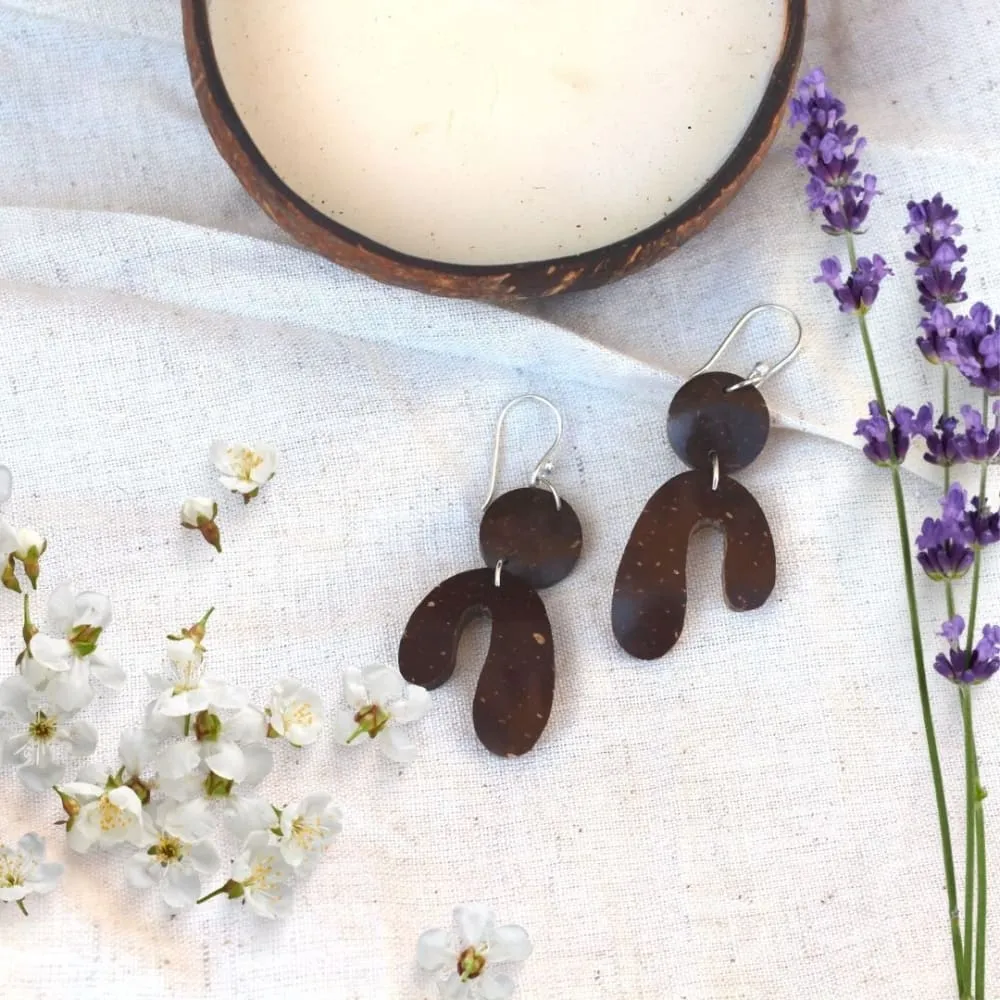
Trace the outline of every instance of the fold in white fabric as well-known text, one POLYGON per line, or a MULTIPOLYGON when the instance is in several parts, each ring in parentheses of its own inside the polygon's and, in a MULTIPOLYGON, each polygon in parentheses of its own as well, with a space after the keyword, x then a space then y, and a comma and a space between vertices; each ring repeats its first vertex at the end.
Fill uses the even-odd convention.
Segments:
MULTIPOLYGON (((607 289, 511 310, 404 293, 342 270, 294 246, 249 200, 211 146, 190 91, 174 0, 22 0, 0 6, 0 459, 14 469, 15 493, 4 514, 49 536, 42 588, 67 580, 111 595, 116 615, 103 640, 129 671, 127 689, 94 703, 101 762, 112 763, 119 730, 139 722, 165 634, 215 605, 208 646, 217 671, 260 695, 287 673, 321 689, 333 709, 343 667, 392 660, 405 620, 422 596, 448 575, 478 565, 477 526, 496 414, 513 395, 538 391, 562 407, 568 434, 552 479, 583 519, 586 553, 572 576, 544 595, 556 637, 557 689, 552 721, 534 753, 515 762, 492 759, 474 739, 470 705, 485 629, 463 645, 462 667, 416 730, 421 756, 403 772, 362 747, 351 754, 326 740, 303 754, 281 754, 267 790, 277 802, 328 789, 345 808, 345 830, 283 924, 270 926, 220 899, 175 919, 125 883, 122 856, 70 857, 64 887, 24 921, 11 906, 0 912, 4 998, 423 1000, 436 994, 413 960, 419 932, 446 923, 455 903, 480 899, 531 933, 536 953, 518 970, 518 997, 569 1000, 834 996, 923 1000, 951 995, 951 959, 939 843, 908 638, 887 477, 863 461, 850 434, 871 393, 856 331, 813 278, 821 257, 841 250, 805 214, 788 132, 730 209, 706 232, 653 270, 607 289), (764 610, 737 616, 722 604, 718 538, 699 538, 691 561, 690 613, 682 643, 660 663, 634 663, 616 647, 610 631, 610 586, 629 531, 649 495, 682 467, 665 440, 669 398, 747 307, 765 300, 795 308, 807 328, 802 358, 763 389, 778 425, 763 455, 739 477, 768 512, 778 547, 779 586, 764 610), (222 494, 207 460, 210 440, 227 436, 274 443, 282 457, 276 479, 248 509, 222 494), (216 492, 225 551, 220 556, 176 522, 182 499, 216 492)), ((916 0, 883 5, 817 0, 811 14, 807 63, 823 64, 871 143, 866 162, 884 190, 862 245, 896 267, 872 321, 889 397, 915 405, 937 392, 937 375, 912 348, 918 314, 902 230, 906 200, 942 190, 964 213, 972 295, 1000 302, 998 79, 1000 24, 989 0, 956 0, 946 14, 916 0)), ((23 792, 10 771, 0 772, 0 839, 37 829, 64 855, 56 802, 23 792)), ((942 679, 930 678, 960 857, 962 780, 958 701, 942 679)), ((548 439, 549 426, 526 407, 512 416, 503 486, 522 485, 548 439)), ((986 786, 1000 770, 1000 691, 977 691, 979 747, 986 786)), ((933 471, 915 456, 907 479, 913 529, 937 505, 933 471)), ((787 346, 766 322, 733 353, 736 371, 787 346)), ((19 645, 19 601, 0 596, 0 644, 10 671, 19 645)), ((929 656, 943 611, 940 591, 920 581, 929 656)), ((987 563, 982 604, 987 621, 999 615, 996 562, 987 563)), ((998 857, 1000 821, 988 800, 989 856, 998 857)))

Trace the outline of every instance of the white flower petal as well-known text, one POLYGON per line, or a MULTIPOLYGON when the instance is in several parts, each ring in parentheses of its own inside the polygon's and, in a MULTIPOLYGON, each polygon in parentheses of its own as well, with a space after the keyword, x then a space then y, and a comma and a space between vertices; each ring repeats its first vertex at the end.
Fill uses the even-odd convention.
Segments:
POLYGON ((0 503, 4 503, 10 498, 12 491, 12 474, 10 469, 6 466, 0 465, 0 503))
POLYGON ((64 872, 64 865, 56 863, 38 864, 31 879, 31 891, 35 894, 47 894, 55 890, 64 872))
POLYGON ((201 893, 201 882, 197 873, 177 865, 171 865, 167 870, 166 875, 161 884, 161 895, 167 906, 173 909, 185 909, 195 904, 201 893))
POLYGON ((89 657, 90 675, 99 683, 113 691, 119 691, 124 686, 126 679, 125 672, 116 658, 98 649, 89 657))
POLYGON ((216 440, 211 443, 209 452, 211 461, 218 471, 223 472, 227 472, 231 469, 230 459, 228 453, 230 446, 228 442, 221 440, 216 440))
POLYGON ((370 700, 368 692, 364 682, 362 672, 355 668, 346 668, 344 672, 342 678, 344 700, 352 709, 357 710, 369 704, 370 700))
POLYGON ((18 778, 27 789, 36 792, 44 792, 49 790, 60 781, 64 772, 64 767, 51 759, 41 760, 37 763, 24 765, 17 769, 18 778))
MULTIPOLYGON (((335 742, 346 745, 347 740, 352 736, 357 728, 357 724, 353 713, 348 711, 339 711, 334 719, 332 729, 335 742)), ((357 746, 370 738, 362 733, 349 746, 357 746)))
POLYGON ((94 692, 90 682, 90 674, 88 662, 74 658, 70 663, 70 667, 67 671, 54 674, 45 689, 46 699, 62 711, 68 713, 80 711, 88 706, 94 699, 94 692))
POLYGON ((491 909, 484 904, 478 903, 457 906, 454 911, 454 917, 460 936, 462 947, 470 946, 477 947, 490 939, 492 930, 493 916, 491 909))
POLYGON ((377 744, 382 753, 389 759, 400 764, 409 764, 414 760, 417 754, 417 749, 416 745, 405 732, 396 727, 389 725, 380 732, 375 738, 377 744))
POLYGON ((453 971, 447 979, 438 982, 438 986, 441 997, 445 1000, 468 1000, 471 996, 471 988, 468 983, 462 981, 457 971, 453 971))
POLYGON ((247 765, 243 750, 235 744, 222 742, 215 745, 211 753, 205 755, 205 762, 212 772, 223 779, 239 782, 245 779, 247 772, 247 765))
POLYGON ((85 591, 76 596, 73 625, 79 625, 83 624, 103 628, 110 622, 112 614, 111 603, 107 596, 95 592, 85 591))
POLYGON ((47 622, 49 626, 65 637, 73 628, 76 608, 76 596, 72 587, 67 584, 62 584, 52 592, 47 603, 47 622))
POLYGON ((189 845, 188 857, 194 870, 202 874, 211 874, 218 870, 221 865, 221 858, 215 846, 209 840, 203 840, 189 845))
POLYGON ((133 855, 125 864, 125 875, 127 883, 136 889, 147 889, 153 887, 159 880, 157 871, 159 867, 156 861, 146 852, 141 852, 133 855))
POLYGON ((213 835, 215 828, 215 821, 208 802, 203 799, 197 799, 173 806, 165 813, 163 824, 164 831, 187 843, 203 840, 213 835))
POLYGON ((495 928, 490 942, 489 957, 491 962, 519 962, 525 960, 531 955, 533 947, 526 930, 518 925, 505 925, 495 928))
POLYGON ((264 779, 271 771, 273 767, 273 756, 271 751, 268 747, 257 744, 251 744, 242 748, 246 769, 243 781, 246 785, 253 785, 264 779))
POLYGON ((41 702, 38 692, 22 677, 18 675, 13 675, 0 682, 0 713, 5 712, 13 715, 23 722, 32 722, 37 708, 41 702))
POLYGON ((160 776, 169 780, 182 779, 198 768, 201 762, 201 758, 196 746, 190 742, 176 743, 166 747, 160 752, 155 761, 155 767, 160 776))
POLYGON ((251 474, 253 481, 260 485, 268 482, 274 476, 277 466, 277 451, 273 446, 265 444, 254 445, 252 450, 258 455, 261 460, 254 468, 251 474))
POLYGON ((515 984, 508 976, 497 972, 487 966, 477 981, 482 1000, 508 1000, 514 992, 515 984))
POLYGON ((450 935, 447 929, 432 929, 423 933, 417 941, 417 961, 421 968, 430 972, 435 972, 449 965, 454 965, 458 957, 449 945, 450 935))
POLYGON ((276 825, 277 821, 274 810, 265 799, 241 796, 230 800, 224 814, 224 823, 233 835, 242 842, 246 842, 252 834, 268 830, 276 825))
POLYGON ((245 705, 237 711, 236 715, 226 723, 224 729, 226 737, 231 740, 242 743, 255 743, 264 742, 267 737, 267 722, 262 712, 253 706, 245 705))
POLYGON ((363 672, 363 681, 372 702, 383 706, 400 698, 405 691, 406 683, 398 671, 394 669, 380 665, 373 665, 365 668, 363 672))
POLYGON ((23 750, 28 746, 31 741, 30 736, 26 733, 20 733, 17 735, 11 736, 4 742, 2 756, 1 760, 4 767, 10 767, 17 766, 22 763, 21 756, 23 750))
POLYGON ((119 757, 126 770, 127 774, 133 776, 139 775, 147 766, 151 764, 156 754, 157 746, 156 742, 148 732, 142 729, 131 729, 122 733, 119 745, 119 757))
POLYGON ((425 716, 431 707, 431 696, 425 688, 417 685, 407 685, 406 690, 403 696, 386 708, 397 723, 406 724, 417 722, 425 716))
POLYGON ((51 671, 58 672, 69 670, 76 659, 69 643, 65 638, 54 638, 43 633, 38 633, 31 639, 31 656, 38 664, 51 671))
POLYGON ((66 728, 66 738, 74 755, 86 757, 94 753, 96 749, 98 737, 96 729, 88 722, 78 719, 66 728))
POLYGON ((199 518, 211 520, 216 516, 217 504, 208 497, 192 497, 183 501, 181 509, 181 523, 188 527, 197 528, 199 518))
POLYGON ((200 664, 202 660, 202 655, 192 638, 181 638, 179 639, 167 639, 166 644, 166 655, 169 660, 177 664, 200 664))
POLYGON ((43 839, 36 833, 31 832, 21 837, 17 844, 17 850, 34 861, 39 862, 43 861, 45 856, 45 844, 43 839))

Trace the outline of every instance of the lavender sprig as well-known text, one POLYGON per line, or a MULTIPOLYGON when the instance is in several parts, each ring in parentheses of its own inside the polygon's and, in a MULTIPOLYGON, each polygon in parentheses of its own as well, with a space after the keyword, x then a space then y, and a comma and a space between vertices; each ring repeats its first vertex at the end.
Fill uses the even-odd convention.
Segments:
MULTIPOLYGON (((851 270, 845 280, 836 257, 824 260, 819 280, 829 285, 842 312, 853 314, 858 325, 875 396, 868 419, 859 422, 857 432, 865 439, 868 458, 889 468, 896 510, 921 711, 932 774, 944 863, 950 927, 959 995, 965 997, 972 977, 965 974, 965 957, 957 906, 957 888, 949 818, 928 687, 916 594, 910 536, 899 466, 912 437, 914 414, 902 407, 889 414, 866 318, 878 295, 881 281, 891 273, 883 257, 858 258, 853 237, 861 232, 878 191, 876 177, 860 172, 860 154, 866 146, 857 126, 845 122, 846 106, 829 91, 823 71, 816 69, 803 79, 791 104, 791 125, 803 126, 795 158, 810 173, 806 189, 808 208, 824 213, 824 232, 845 237, 851 270)), ((956 275, 947 284, 940 272, 956 262, 951 248, 938 245, 955 235, 942 201, 940 208, 932 201, 929 212, 911 213, 910 224, 924 227, 928 236, 913 253, 923 253, 922 264, 930 269, 925 281, 926 297, 955 299, 963 293, 956 275)), ((930 361, 950 360, 953 337, 950 325, 944 330, 926 329, 922 349, 930 361)), ((971 740, 971 721, 966 733, 971 740)))

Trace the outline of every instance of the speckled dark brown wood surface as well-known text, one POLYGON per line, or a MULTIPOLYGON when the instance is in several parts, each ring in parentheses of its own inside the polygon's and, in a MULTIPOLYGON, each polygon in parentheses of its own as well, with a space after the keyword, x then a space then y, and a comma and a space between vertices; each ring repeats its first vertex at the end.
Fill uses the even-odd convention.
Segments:
POLYGON ((581 554, 583 541, 582 528, 578 517, 568 502, 562 500, 558 509, 553 494, 546 489, 529 487, 508 492, 497 498, 484 513, 480 528, 480 550, 487 565, 494 567, 499 560, 504 560, 504 571, 524 580, 537 589, 546 588, 564 579, 574 568, 581 554))
POLYGON ((526 582, 510 574, 502 574, 500 587, 495 586, 493 569, 486 568, 460 573, 432 590, 413 613, 401 640, 398 654, 400 671, 407 681, 432 689, 443 685, 454 673, 458 643, 463 629, 474 619, 485 615, 493 620, 489 650, 476 688, 472 719, 479 739, 488 750, 501 756, 516 756, 528 752, 539 739, 549 718, 554 694, 555 675, 552 633, 546 610, 540 597, 526 582))
MULTIPOLYGON (((232 105, 212 49, 208 17, 209 0, 182 0, 186 49, 195 93, 204 119, 218 149, 248 192, 271 218, 301 244, 344 266, 356 269, 382 281, 446 296, 508 300, 532 298, 597 287, 655 263, 704 228, 731 200, 763 159, 784 119, 785 104, 794 83, 802 52, 806 18, 806 0, 786 0, 786 26, 781 51, 760 105, 741 141, 712 178, 688 201, 649 228, 609 246, 578 255, 511 265, 469 266, 446 264, 401 254, 335 222, 309 204, 279 178, 255 145, 232 105)), ((669 38, 664 47, 669 58, 669 38)))
POLYGON ((683 628, 687 603, 687 559, 690 535, 702 525, 713 524, 724 530, 723 590, 729 607, 740 612, 763 606, 774 588, 776 568, 774 544, 765 515, 752 495, 738 481, 722 475, 717 492, 711 489, 711 475, 703 471, 688 471, 672 479, 653 495, 637 521, 623 555, 615 583, 612 606, 613 631, 621 647, 639 659, 659 659, 677 643, 683 628))
POLYGON ((668 438, 677 455, 691 467, 709 471, 713 468, 712 454, 717 454, 721 473, 730 473, 746 467, 760 454, 766 444, 770 429, 770 414, 761 393, 754 387, 748 386, 729 392, 725 390, 743 381, 740 376, 724 372, 710 372, 694 377, 684 384, 673 397, 668 414, 668 438))

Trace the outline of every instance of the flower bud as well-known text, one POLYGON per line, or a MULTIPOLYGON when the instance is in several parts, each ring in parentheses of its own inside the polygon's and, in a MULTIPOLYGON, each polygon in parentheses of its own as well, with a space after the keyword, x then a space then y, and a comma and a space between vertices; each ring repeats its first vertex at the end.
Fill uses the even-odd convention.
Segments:
POLYGON ((40 569, 39 564, 40 558, 47 549, 47 540, 34 530, 29 528, 18 530, 17 537, 17 547, 13 555, 20 560, 33 588, 37 588, 37 581, 40 569))
POLYGON ((181 510, 181 523, 184 527, 199 531, 204 539, 221 554, 221 541, 219 529, 215 521, 219 506, 209 498, 201 497, 194 497, 184 501, 181 510))

